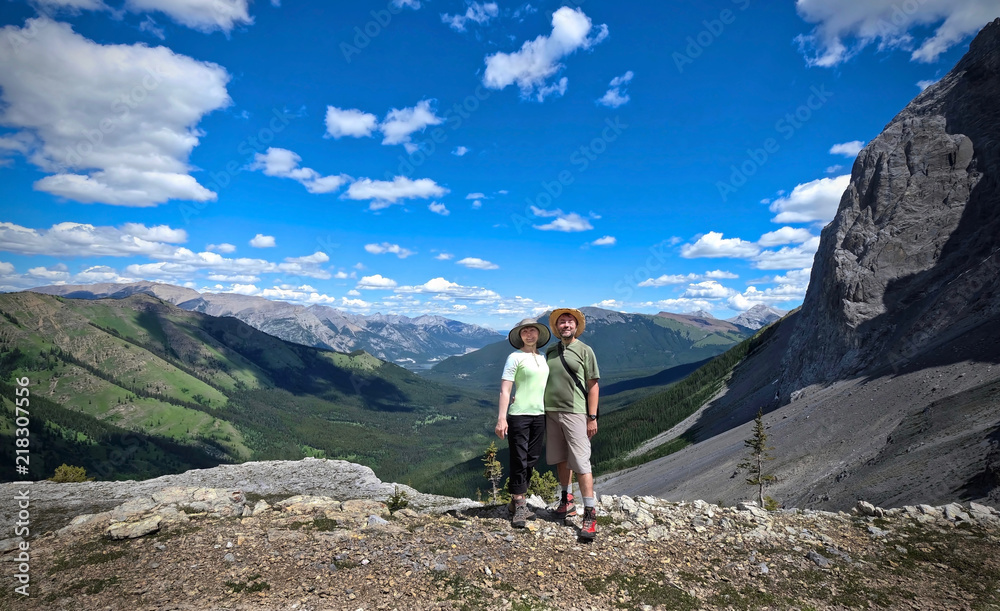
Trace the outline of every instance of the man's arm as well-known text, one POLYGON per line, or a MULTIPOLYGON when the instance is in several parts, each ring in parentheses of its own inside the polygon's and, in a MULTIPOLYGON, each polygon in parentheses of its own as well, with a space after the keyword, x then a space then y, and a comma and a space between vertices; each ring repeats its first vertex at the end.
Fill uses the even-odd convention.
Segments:
POLYGON ((598 415, 599 388, 598 379, 590 379, 586 381, 587 391, 587 413, 588 415, 587 426, 588 439, 597 433, 597 420, 589 417, 598 415))

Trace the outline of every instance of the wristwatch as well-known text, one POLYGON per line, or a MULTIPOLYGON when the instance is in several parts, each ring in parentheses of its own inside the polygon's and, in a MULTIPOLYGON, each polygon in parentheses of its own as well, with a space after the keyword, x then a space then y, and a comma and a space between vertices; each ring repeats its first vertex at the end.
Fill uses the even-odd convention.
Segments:
POLYGON ((588 412, 587 417, 588 419, 592 421, 596 421, 598 419, 598 415, 596 414, 589 414, 588 412))

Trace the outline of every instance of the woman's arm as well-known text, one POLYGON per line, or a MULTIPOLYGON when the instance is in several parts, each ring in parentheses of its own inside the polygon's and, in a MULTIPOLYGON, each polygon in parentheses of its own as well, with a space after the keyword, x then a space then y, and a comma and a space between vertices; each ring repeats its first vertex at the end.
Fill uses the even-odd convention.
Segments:
POLYGON ((498 437, 502 439, 506 437, 508 428, 507 421, 507 412, 510 401, 511 392, 513 385, 513 381, 507 380, 502 380, 501 385, 501 389, 499 403, 498 419, 495 431, 498 437))

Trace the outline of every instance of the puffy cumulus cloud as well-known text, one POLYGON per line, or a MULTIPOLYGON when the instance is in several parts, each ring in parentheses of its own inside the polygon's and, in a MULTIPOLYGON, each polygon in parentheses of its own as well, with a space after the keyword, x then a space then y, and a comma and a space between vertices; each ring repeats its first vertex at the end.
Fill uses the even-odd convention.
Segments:
POLYGON ((253 275, 227 274, 213 274, 215 273, 206 275, 208 280, 219 282, 244 283, 252 283, 260 281, 260 277, 253 275))
POLYGON ((806 242, 814 237, 809 230, 802 228, 795 228, 786 226, 777 230, 763 234, 758 241, 759 246, 768 247, 786 244, 806 242))
POLYGON ((610 246, 615 245, 617 241, 615 237, 607 235, 597 239, 590 243, 591 245, 596 246, 610 246))
POLYGON ((665 274, 657 278, 650 278, 639 283, 637 286, 642 287, 657 287, 687 283, 695 281, 701 277, 696 274, 690 273, 686 275, 678 274, 669 275, 665 274))
POLYGON ((254 161, 247 167, 252 170, 261 170, 265 175, 292 179, 301 183, 310 193, 319 194, 332 192, 337 190, 351 178, 345 175, 337 175, 323 176, 311 168, 299 167, 302 158, 292 151, 280 148, 269 147, 265 153, 255 153, 254 161))
POLYGON ((397 293, 410 294, 427 294, 448 296, 459 300, 483 300, 490 301, 499 299, 501 295, 491 290, 479 287, 467 287, 447 280, 441 277, 431 279, 422 285, 408 286, 401 286, 395 289, 397 293))
POLYGON ((950 48, 975 33, 987 23, 997 17, 997 6, 995 0, 924 0, 901 3, 897 0, 872 0, 862 3, 851 0, 797 0, 796 9, 801 18, 816 25, 812 33, 796 37, 809 65, 828 67, 835 66, 849 59, 870 44, 877 42, 879 50, 895 48, 912 49, 911 60, 931 63, 950 48), (920 41, 915 50, 914 31, 921 31, 936 25, 935 34, 920 41))
POLYGON ((408 199, 425 199, 444 196, 449 190, 436 184, 433 180, 425 178, 414 180, 404 176, 397 176, 391 181, 374 180, 366 178, 353 182, 342 197, 354 200, 372 200, 369 207, 374 210, 384 208, 401 200, 408 199))
POLYGON ((440 260, 449 260, 453 258, 454 256, 453 254, 442 252, 435 256, 435 259, 440 260))
POLYGON ((397 282, 389 278, 384 277, 379 274, 362 277, 355 288, 357 289, 380 290, 391 289, 397 287, 397 282))
POLYGON ((727 299, 727 303, 731 309, 738 311, 745 311, 756 305, 762 304, 773 306, 777 304, 783 304, 800 301, 804 298, 806 287, 796 284, 781 284, 775 287, 768 288, 762 291, 753 286, 749 286, 744 292, 733 294, 727 299))
POLYGON ((865 143, 859 140, 852 141, 843 143, 835 144, 830 148, 829 153, 843 155, 847 157, 855 157, 863 148, 865 143))
POLYGON ((453 29, 460 32, 465 31, 467 22, 472 21, 479 24, 485 24, 492 18, 497 16, 499 12, 498 5, 494 2, 489 2, 481 3, 473 1, 469 3, 467 10, 463 15, 455 15, 441 14, 442 22, 447 24, 453 29))
POLYGON ((632 79, 634 75, 632 71, 627 71, 626 73, 613 79, 610 83, 609 88, 603 96, 596 101, 597 104, 613 108, 619 107, 630 101, 630 96, 624 91, 625 87, 632 79))
POLYGON ((457 146, 451 153, 456 156, 461 157, 467 154, 471 150, 464 146, 457 146))
POLYGON ((753 266, 759 269, 787 269, 807 267, 811 267, 814 257, 819 245, 820 239, 817 235, 799 245, 792 247, 784 247, 776 251, 764 250, 753 259, 753 266))
POLYGON ((432 212, 445 216, 449 215, 450 213, 445 204, 436 202, 432 202, 428 207, 432 212))
MULTIPOLYGON (((431 106, 431 100, 422 100, 414 107, 399 109, 392 108, 378 127, 384 136, 382 143, 387 145, 398 144, 406 144, 411 142, 411 135, 418 131, 423 131, 428 126, 442 124, 444 119, 437 116, 431 106)), ((408 152, 413 152, 416 147, 407 147, 408 152)))
POLYGON ((55 12, 64 11, 71 13, 77 13, 84 10, 90 10, 97 11, 110 10, 112 9, 101 0, 33 0, 33 4, 39 8, 43 13, 48 14, 55 12))
POLYGON ((707 299, 727 298, 736 292, 735 290, 724 286, 715 280, 708 280, 693 284, 690 284, 682 295, 682 298, 707 299))
POLYGON ((563 66, 560 60, 581 49, 588 49, 604 40, 608 35, 608 27, 602 24, 595 29, 591 20, 579 8, 573 9, 564 6, 554 12, 552 18, 552 32, 549 36, 541 35, 532 41, 525 41, 519 51, 511 53, 498 52, 485 58, 486 68, 483 78, 484 86, 499 90, 516 83, 524 99, 535 95, 540 102, 546 95, 559 91, 565 91, 565 81, 561 81, 561 87, 546 84, 563 66))
POLYGON ((842 175, 831 178, 823 178, 797 185, 792 192, 777 199, 770 204, 769 209, 777 215, 770 220, 776 223, 800 223, 817 221, 826 224, 835 216, 840 200, 850 181, 850 175, 842 175))
POLYGON ((50 282, 65 282, 70 279, 71 275, 66 269, 65 265, 58 265, 47 268, 45 267, 36 267, 28 270, 28 276, 50 282))
POLYGON ((171 199, 203 201, 216 200, 216 194, 198 183, 189 173, 188 157, 203 133, 195 127, 206 114, 231 104, 226 88, 230 77, 223 67, 174 53, 171 49, 142 45, 101 45, 75 33, 69 25, 42 18, 28 20, 23 28, 8 26, 0 30, 0 89, 2 93, 0 123, 14 131, 15 142, 30 143, 26 159, 49 175, 35 182, 35 189, 78 202, 131 206, 155 206, 171 199))
POLYGON ((131 12, 162 12, 178 23, 201 32, 209 32, 220 30, 228 35, 236 26, 253 24, 253 20, 248 13, 249 0, 126 0, 125 8, 131 12))
POLYGON ((357 109, 342 109, 328 105, 325 119, 326 125, 326 137, 332 137, 336 139, 347 136, 357 138, 370 136, 377 126, 377 120, 376 116, 357 109))
POLYGON ((16 271, 14 265, 8 262, 0 261, 0 275, 7 275, 12 274, 16 271))
POLYGON ((473 269, 488 270, 499 269, 499 266, 489 261, 473 257, 467 257, 457 261, 456 264, 473 269))
POLYGON ((268 248, 277 246, 274 236, 268 236, 258 233, 249 241, 249 245, 256 248, 268 248))
POLYGON ((939 79, 933 80, 921 80, 916 83, 916 85, 920 90, 921 92, 932 85, 936 83, 939 79))
POLYGON ((681 256, 685 258, 749 258, 755 256, 760 252, 760 248, 755 244, 738 238, 724 238, 722 233, 716 232, 709 232, 698 239, 695 243, 683 245, 681 249, 681 256))
POLYGON ((206 246, 206 251, 217 251, 223 253, 231 253, 236 250, 236 246, 232 244, 226 243, 221 243, 219 244, 210 244, 206 246))
POLYGON ((404 259, 417 253, 393 243, 384 242, 380 244, 373 243, 365 245, 364 248, 367 252, 374 254, 395 254, 399 259, 404 259))
POLYGON ((679 313, 699 311, 697 310, 710 311, 718 306, 716 303, 702 299, 682 298, 660 300, 653 302, 645 302, 640 306, 657 308, 663 311, 679 313))
POLYGON ((421 0, 392 0, 392 4, 397 8, 401 8, 406 7, 410 8, 414 10, 421 8, 421 0))
POLYGON ((541 225, 533 225, 534 228, 545 231, 576 232, 590 230, 594 228, 588 220, 577 213, 564 213, 561 209, 551 210, 543 209, 532 205, 530 209, 533 215, 544 218, 555 218, 551 222, 541 225))
POLYGON ((186 241, 186 232, 163 225, 150 227, 135 223, 127 223, 120 228, 68 222, 58 223, 46 230, 38 230, 0 221, 0 250, 22 254, 41 254, 55 256, 142 256, 160 258, 172 256, 178 248, 168 243, 151 238, 164 238, 174 241, 186 241))
POLYGON ((591 303, 591 307, 596 307, 606 309, 619 311, 624 312, 625 310, 625 304, 615 299, 606 299, 596 303, 592 304, 591 303))
POLYGON ((735 279, 739 277, 737 274, 731 272, 720 270, 712 270, 714 271, 709 271, 704 274, 705 278, 716 279, 735 279))
POLYGON ((126 273, 139 277, 176 278, 188 277, 200 271, 229 275, 253 275, 282 273, 328 280, 332 275, 319 265, 329 259, 324 253, 319 252, 306 257, 288 257, 281 264, 261 259, 243 258, 226 258, 216 253, 207 252, 195 253, 185 248, 179 248, 168 257, 160 257, 163 261, 143 264, 133 264, 126 267, 126 273))

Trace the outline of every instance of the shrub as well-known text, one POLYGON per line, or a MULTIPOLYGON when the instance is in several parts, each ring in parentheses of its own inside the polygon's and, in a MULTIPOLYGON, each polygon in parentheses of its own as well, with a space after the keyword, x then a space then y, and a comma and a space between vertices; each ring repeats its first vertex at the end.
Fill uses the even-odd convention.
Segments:
POLYGON ((49 480, 58 483, 71 483, 92 481, 96 478, 87 478, 85 467, 71 466, 64 463, 60 466, 56 468, 54 476, 49 480))

